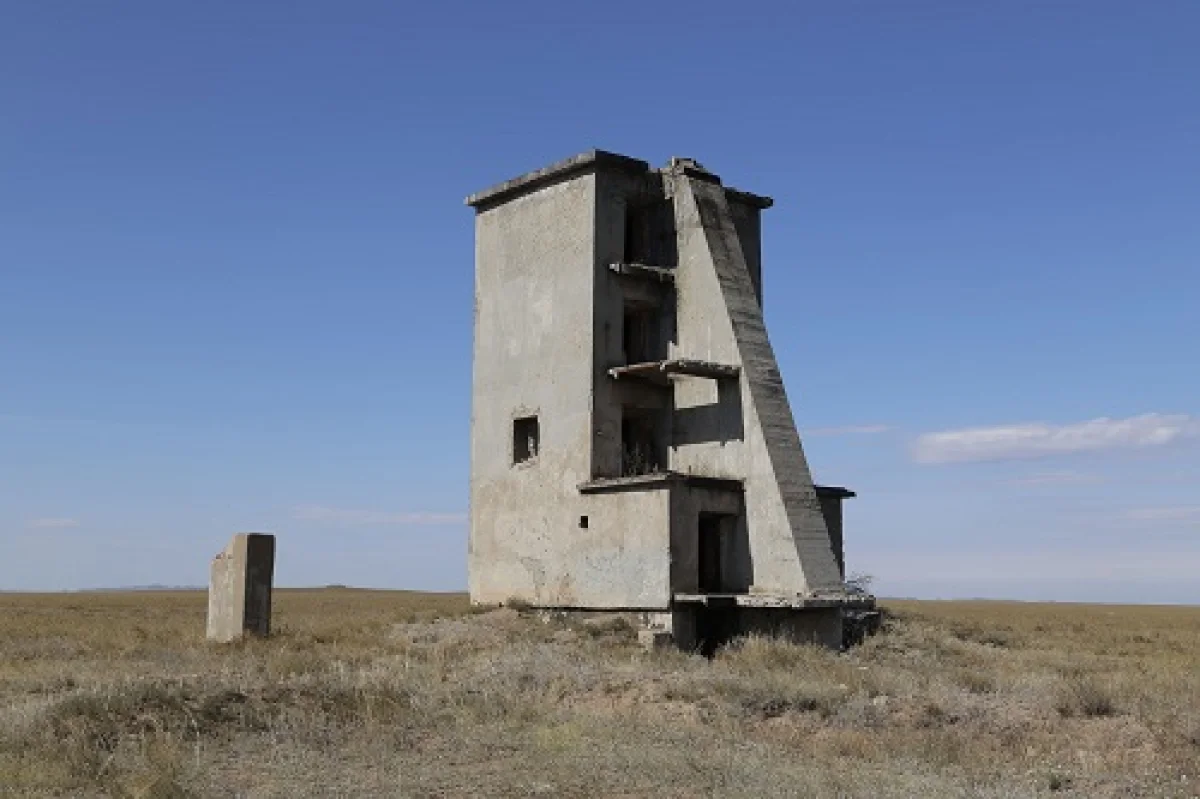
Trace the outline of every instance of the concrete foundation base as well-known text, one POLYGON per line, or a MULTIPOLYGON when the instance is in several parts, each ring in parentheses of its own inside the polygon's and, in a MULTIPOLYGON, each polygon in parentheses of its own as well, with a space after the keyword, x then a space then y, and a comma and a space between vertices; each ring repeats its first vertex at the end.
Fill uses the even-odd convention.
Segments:
POLYGON ((709 656, 720 647, 739 637, 758 635, 804 644, 814 644, 836 649, 843 648, 843 612, 841 608, 763 608, 716 605, 683 607, 673 612, 672 634, 677 645, 688 650, 697 650, 709 656))
POLYGON ((781 639, 800 644, 813 644, 840 650, 844 646, 845 610, 840 607, 746 607, 731 603, 683 604, 669 611, 602 611, 558 608, 541 610, 546 617, 578 616, 588 623, 602 624, 609 619, 621 618, 631 627, 637 630, 639 642, 649 650, 673 645, 686 651, 698 651, 710 657, 720 647, 740 637, 755 635, 781 639))

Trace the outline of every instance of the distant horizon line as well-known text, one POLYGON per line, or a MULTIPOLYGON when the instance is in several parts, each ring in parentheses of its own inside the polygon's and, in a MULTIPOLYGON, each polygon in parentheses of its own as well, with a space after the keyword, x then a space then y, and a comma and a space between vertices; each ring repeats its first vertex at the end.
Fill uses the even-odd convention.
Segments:
MULTIPOLYGON (((1004 598, 988 597, 957 597, 877 596, 877 600, 884 603, 891 601, 936 602, 952 602, 1062 605, 1118 607, 1126 606, 1145 607, 1159 607, 1200 608, 1200 601, 1189 602, 1072 600, 1004 598)), ((183 585, 177 586, 150 584, 130 586, 49 590, 23 589, 0 589, 0 595, 60 595, 83 594, 157 593, 175 593, 208 592, 208 587, 199 585, 183 585)), ((313 591, 358 591, 362 592, 449 595, 468 593, 466 589, 448 590, 430 590, 355 586, 344 584, 327 584, 299 586, 277 586, 273 590, 290 592, 313 591)))

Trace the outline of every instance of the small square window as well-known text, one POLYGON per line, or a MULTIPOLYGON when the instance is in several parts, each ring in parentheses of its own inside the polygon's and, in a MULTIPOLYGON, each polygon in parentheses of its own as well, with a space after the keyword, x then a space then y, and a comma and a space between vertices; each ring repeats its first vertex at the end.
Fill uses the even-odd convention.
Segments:
POLYGON ((513 463, 517 464, 529 461, 537 456, 540 442, 539 427, 537 415, 515 419, 513 425, 513 463))
POLYGON ((589 525, 589 520, 587 515, 580 516, 579 527, 582 529, 587 529, 589 525))

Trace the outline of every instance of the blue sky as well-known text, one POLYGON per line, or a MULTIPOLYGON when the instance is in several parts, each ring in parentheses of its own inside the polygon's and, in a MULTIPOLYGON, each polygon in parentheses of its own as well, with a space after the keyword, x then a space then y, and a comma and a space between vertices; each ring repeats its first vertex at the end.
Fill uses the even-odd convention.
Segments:
POLYGON ((51 589, 152 583, 203 584, 209 559, 239 529, 280 534, 279 583, 459 589, 464 583, 473 245, 467 193, 594 146, 663 164, 672 154, 694 157, 736 186, 775 197, 763 221, 767 321, 816 479, 858 490, 847 511, 848 560, 885 594, 1200 603, 1200 316, 1200 93, 1200 6, 1192 2, 851 2, 757 4, 537 3, 47 3, 7 3, 0 33, 0 589, 51 589))

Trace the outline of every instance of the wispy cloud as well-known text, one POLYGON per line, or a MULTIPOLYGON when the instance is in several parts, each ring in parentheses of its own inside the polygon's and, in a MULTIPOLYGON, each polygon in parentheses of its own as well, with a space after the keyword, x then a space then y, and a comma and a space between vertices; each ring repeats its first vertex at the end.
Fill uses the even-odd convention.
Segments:
POLYGON ((1099 475, 1064 470, 1062 471, 1049 471, 1033 473, 1010 481, 1013 485, 1030 486, 1074 485, 1102 482, 1105 478, 1099 475))
POLYGON ((1127 512, 1126 517, 1131 520, 1136 521, 1177 522, 1190 522, 1200 524, 1200 506, 1164 506, 1162 507, 1151 507, 1134 509, 1127 512))
POLYGON ((1185 414, 1166 414, 1151 413, 1124 419, 1099 418, 1074 424, 1058 425, 1031 423, 953 430, 923 434, 916 440, 913 451, 914 459, 922 463, 940 463, 1002 460, 1045 457, 1062 454, 1125 448, 1144 448, 1160 446, 1200 434, 1200 420, 1185 414))
POLYGON ((33 519, 28 522, 28 527, 35 529, 64 529, 78 527, 80 522, 77 519, 65 517, 46 517, 33 519))
POLYGON ((806 429, 802 431, 805 436, 831 436, 854 435, 864 435, 884 433, 891 429, 888 425, 878 424, 871 425, 853 425, 806 429))
POLYGON ((393 512, 340 508, 316 505, 306 505, 294 508, 292 514, 294 519, 308 521, 316 521, 348 526, 404 526, 460 524, 466 521, 466 514, 422 511, 412 512, 393 512))

